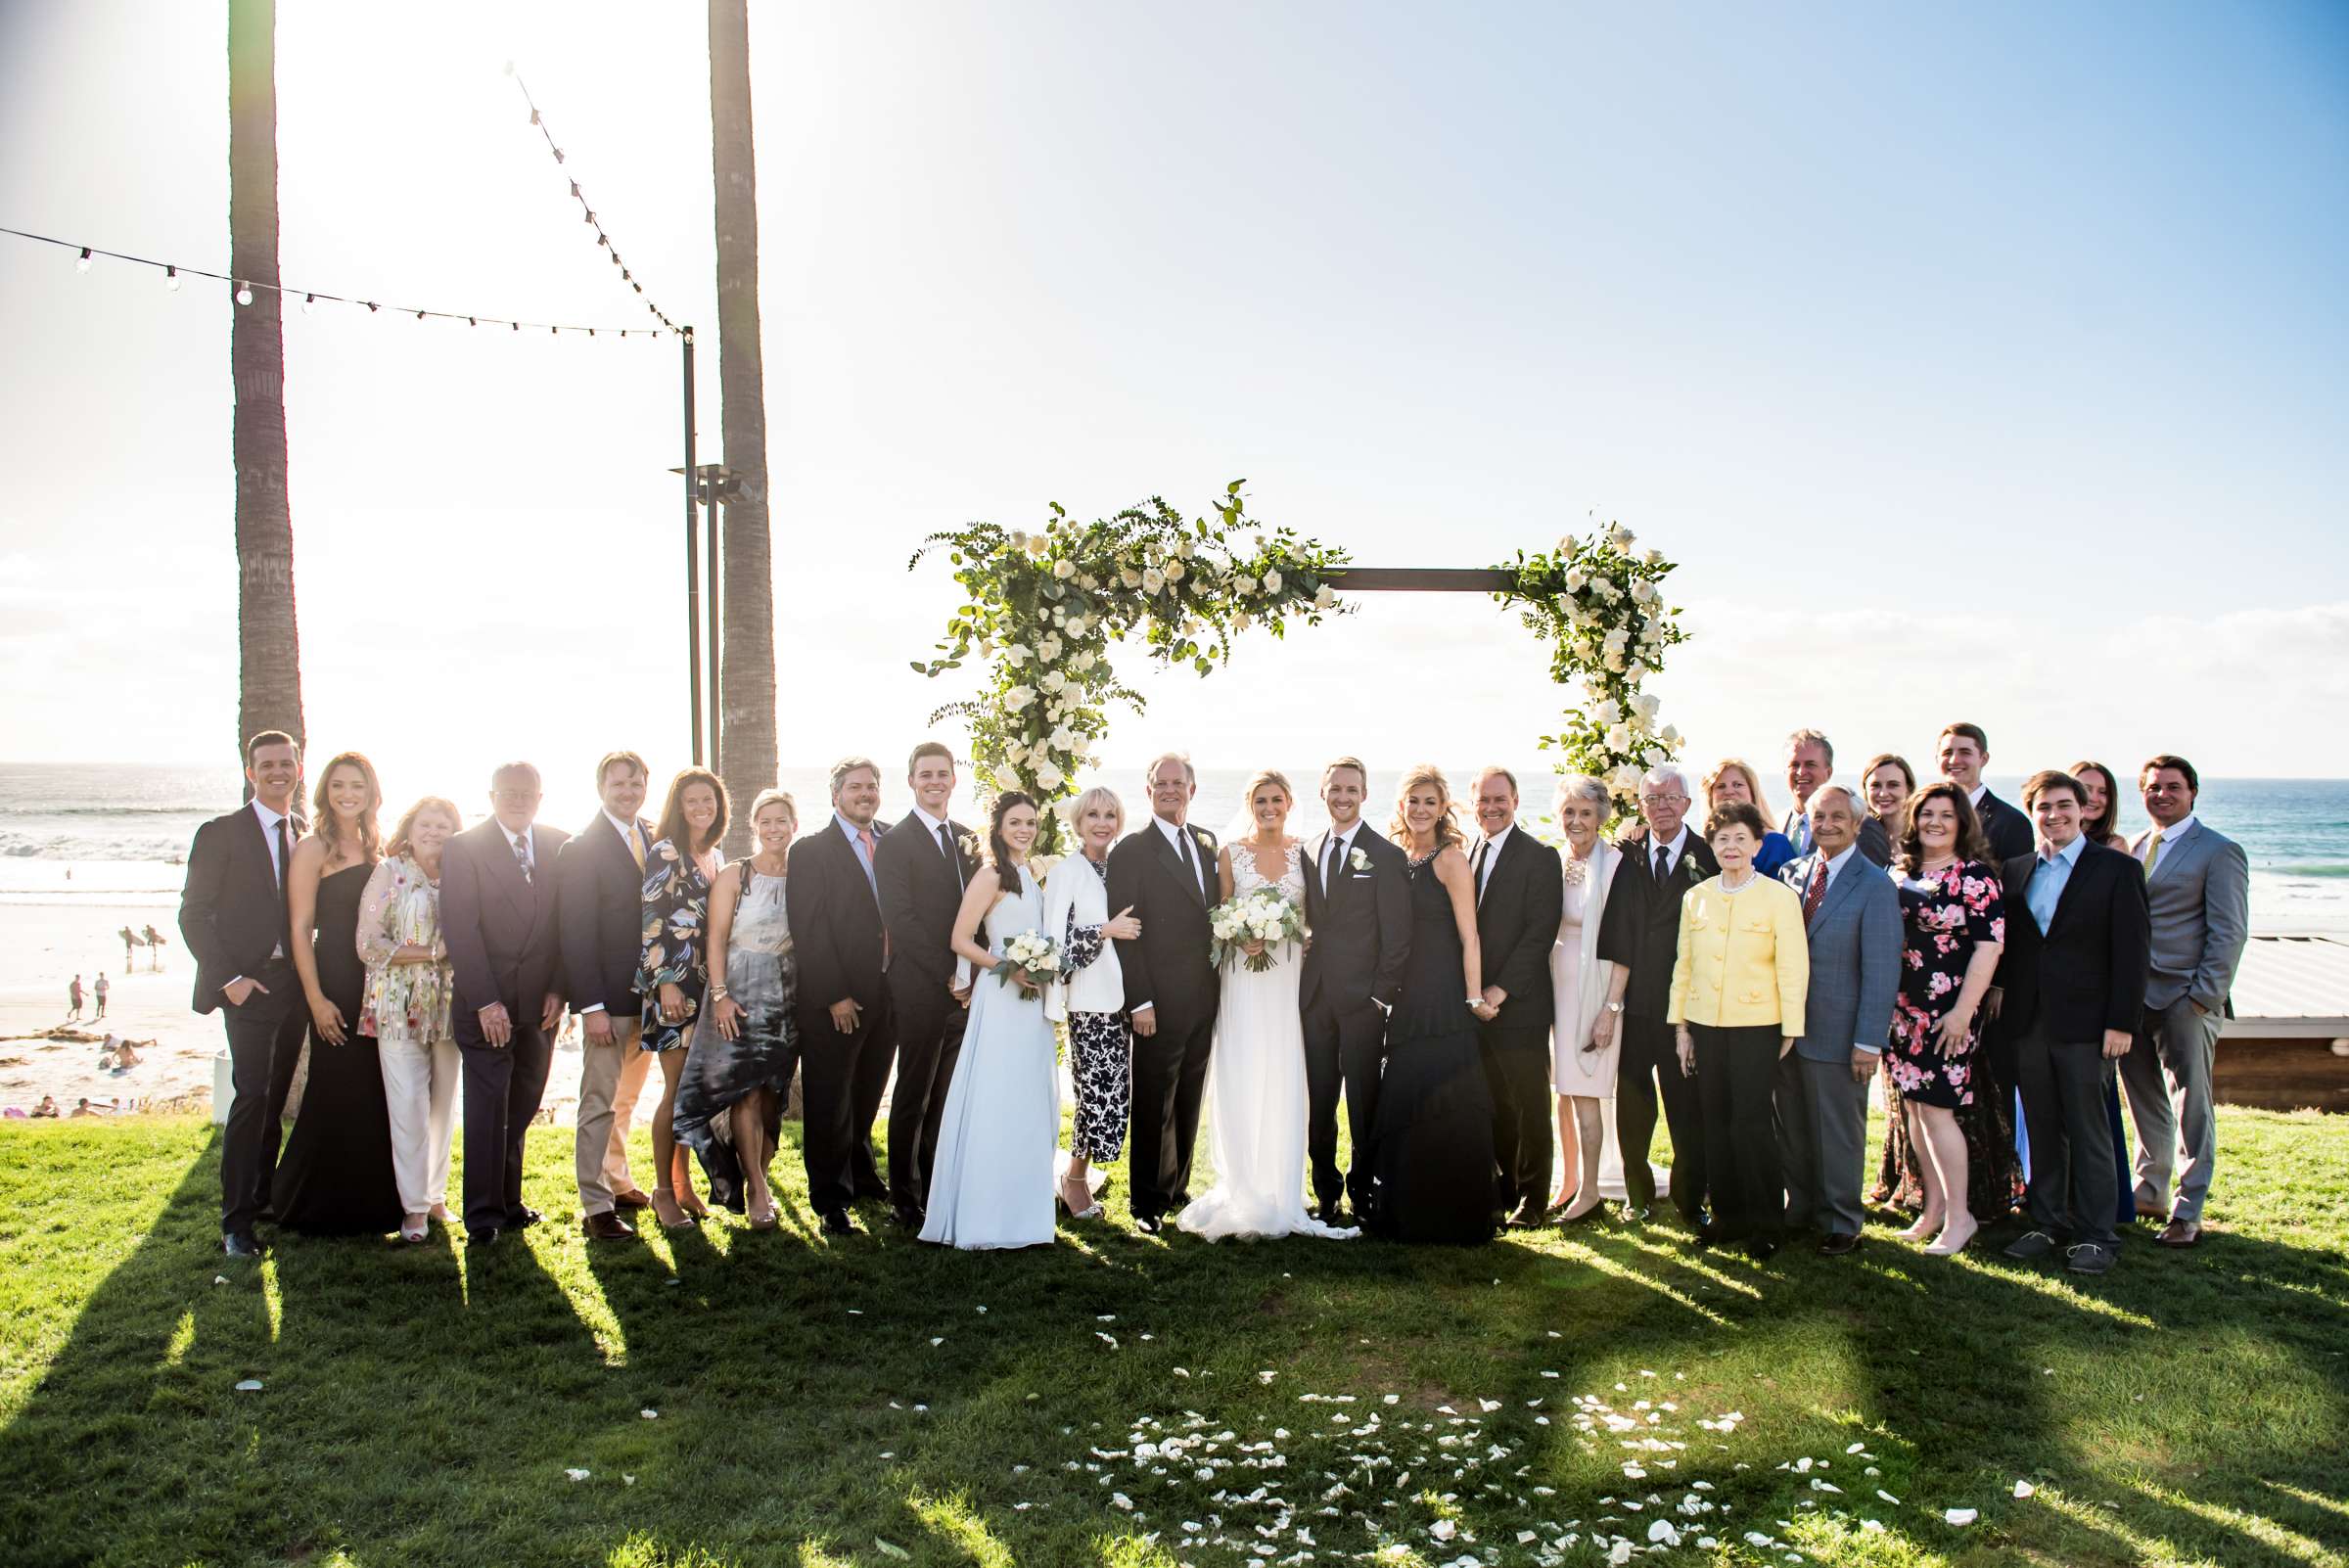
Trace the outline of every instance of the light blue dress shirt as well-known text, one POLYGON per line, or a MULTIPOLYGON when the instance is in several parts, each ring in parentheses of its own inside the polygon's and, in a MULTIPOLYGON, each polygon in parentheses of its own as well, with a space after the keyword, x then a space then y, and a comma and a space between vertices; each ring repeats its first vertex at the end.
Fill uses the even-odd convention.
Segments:
POLYGON ((2086 834, 2080 834, 2062 850, 2050 855, 2043 849, 2037 859, 2026 893, 2027 905, 2043 935, 2048 933, 2064 889, 2087 843, 2086 834))
POLYGON ((843 833, 848 837, 859 862, 877 899, 877 872, 872 856, 867 851, 862 836, 863 831, 836 810, 835 821, 843 833))

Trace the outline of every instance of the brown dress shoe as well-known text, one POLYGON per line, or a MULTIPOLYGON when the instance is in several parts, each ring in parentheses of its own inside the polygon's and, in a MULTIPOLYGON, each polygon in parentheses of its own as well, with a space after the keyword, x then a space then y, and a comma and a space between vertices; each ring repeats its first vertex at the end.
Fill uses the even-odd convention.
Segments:
POLYGON ((582 1223, 582 1232, 590 1241, 613 1241, 630 1239, 635 1233, 632 1227, 615 1213, 608 1211, 586 1217, 582 1223))
POLYGON ((2183 1249, 2198 1245, 2201 1227, 2197 1221, 2172 1220, 2156 1239, 2157 1243, 2165 1247, 2183 1249))
POLYGON ((631 1188, 625 1191, 617 1193, 613 1196, 615 1203, 619 1208, 641 1210, 651 1207, 651 1198, 639 1189, 631 1188))
POLYGON ((2135 1212, 2139 1219, 2165 1222, 2170 1217, 2168 1209, 2163 1205, 2140 1199, 2136 1201, 2135 1212))

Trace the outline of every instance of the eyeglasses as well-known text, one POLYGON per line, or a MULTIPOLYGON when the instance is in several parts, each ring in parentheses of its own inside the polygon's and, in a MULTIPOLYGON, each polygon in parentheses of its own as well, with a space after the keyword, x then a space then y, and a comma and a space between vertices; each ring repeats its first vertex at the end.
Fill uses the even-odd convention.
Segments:
POLYGON ((1645 806, 1658 807, 1676 804, 1684 804, 1689 800, 1688 796, 1681 794, 1644 794, 1638 797, 1640 804, 1645 806))
POLYGON ((492 799, 501 805, 518 806, 534 803, 540 799, 540 793, 536 791, 513 790, 499 790, 492 792, 492 799))

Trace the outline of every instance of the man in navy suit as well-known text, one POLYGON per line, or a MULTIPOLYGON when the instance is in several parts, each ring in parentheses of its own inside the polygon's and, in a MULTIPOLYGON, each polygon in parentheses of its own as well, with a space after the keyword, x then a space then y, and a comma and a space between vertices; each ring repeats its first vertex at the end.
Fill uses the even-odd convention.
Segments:
POLYGON ((536 767, 519 761, 502 765, 491 775, 491 820, 452 837, 443 853, 440 902, 442 932, 454 977, 450 1019, 462 1061, 464 1088, 464 1221, 471 1244, 485 1246, 543 1218, 521 1199, 526 1131, 538 1110, 551 1064, 552 1039, 565 1008, 559 946, 556 865, 569 834, 533 825, 542 791, 536 767))
POLYGON ((2007 939, 1999 967, 2000 1014, 2016 1047, 2017 1072, 2032 1157, 2028 1201, 2033 1228, 2004 1249, 2007 1257, 2033 1261, 2064 1248, 2070 1272, 2102 1275, 2116 1261, 2118 1179, 2104 1105, 2118 1060, 2129 1052, 2142 1022, 2150 965, 2150 926, 2143 872, 2132 856, 2089 841, 2083 831, 2085 801, 2080 783, 2068 773, 2046 769, 2028 781, 2023 797, 2037 826, 2038 850, 2006 861, 2004 872, 2007 939))
POLYGON ((809 1198, 827 1235, 853 1234, 848 1207, 852 1200, 890 1197, 871 1144, 871 1131, 895 1056, 896 1025, 886 975, 893 957, 880 900, 877 851, 887 825, 875 820, 880 800, 879 765, 866 757, 850 757, 831 767, 832 819, 790 847, 785 896, 797 965, 805 1131, 803 1145, 809 1198))
POLYGON ((1530 1227, 1543 1222, 1548 1196, 1552 1160, 1548 1044, 1555 1011, 1548 957, 1557 938, 1563 904, 1563 868, 1556 850, 1516 828, 1519 790, 1513 772, 1490 765, 1479 774, 1475 809, 1481 837, 1469 852, 1485 984, 1482 996, 1495 1013, 1479 1025, 1480 1055, 1495 1108, 1496 1208, 1511 1227, 1530 1227))
POLYGON ((1807 853, 1779 869, 1779 877, 1802 898, 1810 961, 1805 1034, 1779 1062, 1773 1096, 1785 1187, 1785 1222, 1789 1229, 1815 1225, 1823 1232, 1819 1253, 1837 1257, 1857 1251, 1865 1218, 1862 1202, 1868 1089, 1885 1048, 1898 989, 1904 935, 1896 886, 1865 853, 1859 831, 1870 819, 1849 789, 1828 783, 1812 792, 1807 853))
POLYGON ((254 734, 246 745, 250 805, 200 826, 188 856, 178 926, 197 963, 193 1007, 200 1015, 221 1010, 232 1063, 232 1098, 222 1145, 222 1250, 231 1257, 258 1257, 253 1225, 265 1213, 280 1142, 280 1124, 309 1017, 292 962, 286 884, 293 845, 306 826, 294 812, 301 777, 300 747, 291 735, 271 729, 254 734))
POLYGON ((560 937, 570 1002, 579 1017, 584 1038, 575 1149, 575 1174, 581 1204, 583 1232, 590 1240, 621 1240, 634 1234, 618 1208, 645 1209, 650 1203, 630 1177, 625 1147, 631 1116, 653 1058, 641 1049, 642 998, 634 989, 643 944, 643 881, 653 832, 637 813, 645 798, 649 771, 640 756, 622 750, 606 755, 598 764, 599 812, 560 851, 555 867, 560 937))

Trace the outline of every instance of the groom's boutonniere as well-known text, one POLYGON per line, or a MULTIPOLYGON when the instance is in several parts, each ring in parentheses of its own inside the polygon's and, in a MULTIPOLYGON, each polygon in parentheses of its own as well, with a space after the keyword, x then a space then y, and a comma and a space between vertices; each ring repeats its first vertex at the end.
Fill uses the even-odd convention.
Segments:
POLYGON ((1204 830, 1194 830, 1194 842, 1202 852, 1212 852, 1213 847, 1208 835, 1204 830))
POLYGON ((960 848, 963 854, 973 858, 978 858, 980 854, 980 845, 976 835, 966 834, 960 839, 960 848))
POLYGON ((1704 881, 1706 875, 1692 854, 1684 854, 1681 861, 1685 878, 1692 886, 1704 881))
POLYGON ((1352 850, 1349 859, 1350 866, 1356 873, 1371 870, 1371 862, 1365 851, 1358 847, 1352 850))

